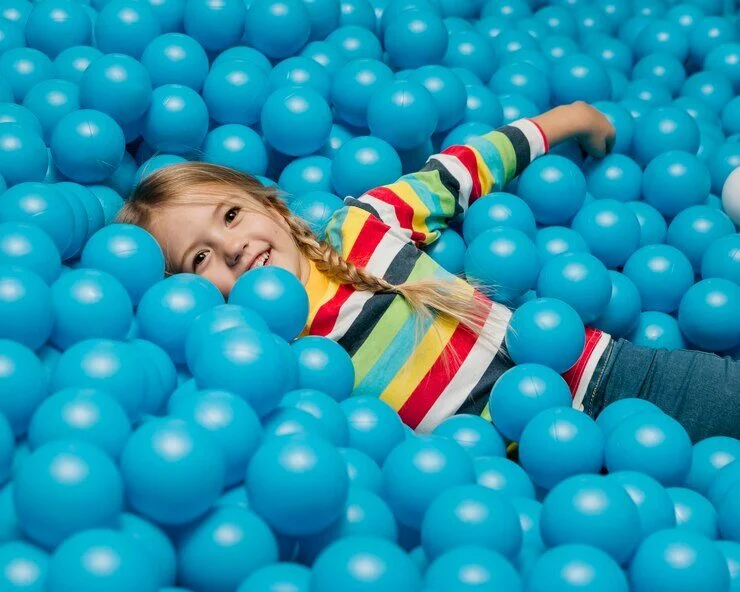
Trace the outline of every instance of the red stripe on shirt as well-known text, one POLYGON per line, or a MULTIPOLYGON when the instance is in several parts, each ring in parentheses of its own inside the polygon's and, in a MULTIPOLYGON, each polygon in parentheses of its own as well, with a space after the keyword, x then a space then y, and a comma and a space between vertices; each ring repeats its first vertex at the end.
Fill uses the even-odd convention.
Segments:
POLYGON ((586 328, 586 336, 584 349, 581 355, 573 367, 563 374, 563 377, 566 381, 571 391, 572 396, 575 396, 587 365, 603 333, 594 329, 586 328))
POLYGON ((549 143, 548 139, 541 126, 535 120, 531 118, 527 120, 529 121, 535 125, 535 126, 539 131, 543 139, 544 143, 544 147, 545 153, 549 152, 549 143))
POLYGON ((456 373, 471 351, 477 340, 477 336, 462 324, 458 325, 441 354, 435 361, 430 369, 414 390, 398 412, 404 423, 415 429, 423 419, 456 373))
POLYGON ((401 227, 412 231, 411 240, 414 242, 424 241, 426 237, 423 233, 415 231, 413 223, 414 213, 413 207, 397 195, 389 187, 379 187, 366 192, 371 196, 393 207, 399 223, 401 227))
POLYGON ((481 195, 481 188, 478 170, 478 161, 474 153, 469 146, 456 145, 450 147, 443 151, 443 154, 447 154, 458 158, 468 171, 472 180, 472 192, 470 198, 470 203, 481 195))
MULTIPOLYGON (((373 216, 368 215, 348 255, 347 260, 359 266, 365 266, 390 228, 373 216)), ((343 305, 356 290, 352 284, 342 284, 334 296, 318 309, 310 329, 310 335, 327 336, 336 324, 340 310, 343 305)))

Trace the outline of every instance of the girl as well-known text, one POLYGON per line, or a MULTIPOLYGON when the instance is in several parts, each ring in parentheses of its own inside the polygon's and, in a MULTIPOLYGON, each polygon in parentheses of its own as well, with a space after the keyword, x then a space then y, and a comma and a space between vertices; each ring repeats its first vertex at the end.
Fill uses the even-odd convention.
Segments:
MULTIPOLYGON (((348 197, 329 223, 325 240, 319 240, 302 220, 292 215, 273 187, 265 187, 251 177, 223 167, 193 162, 163 168, 145 179, 122 210, 118 220, 146 227, 162 246, 170 272, 192 272, 211 280, 226 297, 241 274, 258 266, 277 265, 299 277, 308 292, 310 310, 305 333, 333 338, 350 354, 355 368, 355 394, 379 396, 397 410, 404 422, 419 432, 429 432, 453 413, 487 414, 487 401, 494 383, 512 364, 501 347, 510 312, 461 279, 450 275, 419 248, 435 241, 453 217, 465 211, 478 197, 501 189, 550 146, 574 138, 589 155, 603 158, 614 142, 615 130, 599 111, 581 102, 556 108, 537 117, 514 122, 462 146, 454 146, 430 158, 422 170, 356 198, 348 197)), ((651 401, 682 422, 694 440, 717 434, 740 436, 740 406, 730 404, 740 387, 740 365, 710 354, 648 350, 589 329, 582 357, 565 376, 574 397, 572 405, 595 417, 610 401, 634 395, 651 401)))

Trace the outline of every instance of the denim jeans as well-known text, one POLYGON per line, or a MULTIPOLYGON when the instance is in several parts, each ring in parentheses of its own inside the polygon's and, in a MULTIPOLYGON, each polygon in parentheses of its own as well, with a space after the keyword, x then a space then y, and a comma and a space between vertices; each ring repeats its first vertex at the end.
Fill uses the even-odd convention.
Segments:
POLYGON ((693 442, 712 436, 720 435, 740 438, 740 361, 703 352, 680 350, 673 351, 657 350, 635 345, 623 339, 611 343, 603 355, 593 376, 583 402, 585 411, 594 418, 609 404, 622 398, 637 397, 653 403, 684 426, 693 442))

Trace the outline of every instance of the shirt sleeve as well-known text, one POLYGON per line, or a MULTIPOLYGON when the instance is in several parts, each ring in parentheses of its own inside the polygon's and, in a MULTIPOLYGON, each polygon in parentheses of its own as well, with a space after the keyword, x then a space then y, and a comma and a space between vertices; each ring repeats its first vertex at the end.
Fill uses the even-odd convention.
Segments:
POLYGON ((344 203, 362 208, 402 234, 409 241, 419 246, 432 244, 447 226, 450 220, 467 209, 476 199, 493 191, 500 191, 532 161, 548 151, 547 139, 539 126, 530 119, 522 119, 473 139, 468 144, 451 146, 439 154, 431 156, 421 171, 405 175, 392 184, 374 188, 356 199, 348 198, 344 203))

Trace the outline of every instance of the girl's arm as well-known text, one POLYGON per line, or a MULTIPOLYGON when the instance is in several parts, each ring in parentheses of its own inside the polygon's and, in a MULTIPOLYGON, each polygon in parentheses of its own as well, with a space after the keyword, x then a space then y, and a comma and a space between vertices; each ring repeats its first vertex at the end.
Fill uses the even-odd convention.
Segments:
POLYGON ((610 150, 615 138, 615 130, 606 118, 594 108, 581 101, 570 105, 560 106, 534 118, 519 120, 473 140, 467 145, 450 147, 441 153, 430 157, 425 167, 421 171, 403 176, 395 183, 370 190, 356 200, 348 200, 348 204, 360 207, 390 226, 402 232, 407 239, 419 246, 431 244, 436 240, 452 218, 465 211, 476 199, 493 191, 500 191, 533 160, 548 151, 549 147, 570 139, 576 139, 585 151, 594 157, 603 157, 610 150))

